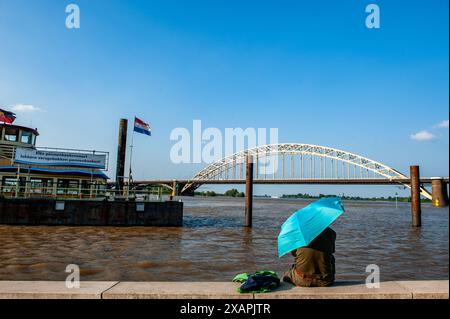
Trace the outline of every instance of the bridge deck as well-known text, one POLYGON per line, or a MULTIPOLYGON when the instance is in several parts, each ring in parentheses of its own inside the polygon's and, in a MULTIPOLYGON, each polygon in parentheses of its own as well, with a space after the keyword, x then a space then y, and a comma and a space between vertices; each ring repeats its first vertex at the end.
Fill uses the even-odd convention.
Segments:
MULTIPOLYGON (((286 178, 284 179, 254 179, 253 184, 316 184, 343 185, 347 184, 352 185, 360 185, 364 184, 371 185, 382 185, 405 184, 410 184, 410 178, 382 179, 362 179, 364 178, 356 179, 298 179, 294 178, 292 179, 286 178)), ((216 184, 220 185, 227 184, 245 184, 245 179, 211 180, 197 180, 175 179, 173 180, 150 180, 134 181, 134 184, 140 185, 151 184, 165 184, 170 185, 174 182, 182 184, 194 182, 200 184, 216 184)), ((431 181, 435 178, 420 178, 420 184, 431 184, 431 181)), ((442 180, 447 183, 449 182, 449 178, 443 178, 442 180)))

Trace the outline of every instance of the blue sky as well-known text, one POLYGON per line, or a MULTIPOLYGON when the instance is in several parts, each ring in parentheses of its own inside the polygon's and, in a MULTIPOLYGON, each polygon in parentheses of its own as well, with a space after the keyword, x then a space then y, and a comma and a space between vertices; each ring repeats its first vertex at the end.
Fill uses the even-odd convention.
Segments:
MULTIPOLYGON (((449 118, 448 66, 448 1, 166 1, 126 1, 0 0, 0 106, 9 109, 19 104, 36 106, 37 111, 17 112, 17 123, 37 127, 41 134, 37 144, 44 146, 107 150, 111 156, 110 177, 114 176, 118 122, 122 116, 131 120, 135 115, 151 123, 154 136, 135 135, 134 155, 135 178, 190 178, 203 164, 172 164, 168 154, 174 143, 168 138, 175 127, 192 128, 193 119, 201 119, 204 127, 279 128, 279 142, 311 143, 344 149, 381 162, 407 173, 410 164, 420 164, 423 176, 449 175, 449 129, 435 127, 449 118), (70 30, 65 27, 65 6, 75 2, 81 9, 81 29, 70 30), (381 29, 365 28, 365 6, 375 2, 381 9, 381 29), (421 142, 410 136, 424 130, 435 137, 421 142)), ((341 192, 341 187, 269 187, 257 186, 256 193, 341 192)), ((365 195, 391 194, 397 190, 391 187, 347 187, 344 192, 365 195)))

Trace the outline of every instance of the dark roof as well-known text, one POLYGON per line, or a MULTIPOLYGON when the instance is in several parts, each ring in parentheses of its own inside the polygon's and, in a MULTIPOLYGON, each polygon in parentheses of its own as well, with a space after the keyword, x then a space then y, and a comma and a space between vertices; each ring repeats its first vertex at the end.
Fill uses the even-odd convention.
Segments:
POLYGON ((34 133, 37 137, 39 134, 36 127, 35 129, 23 126, 16 125, 12 124, 5 123, 1 123, 0 126, 1 127, 11 127, 21 129, 27 131, 34 133))

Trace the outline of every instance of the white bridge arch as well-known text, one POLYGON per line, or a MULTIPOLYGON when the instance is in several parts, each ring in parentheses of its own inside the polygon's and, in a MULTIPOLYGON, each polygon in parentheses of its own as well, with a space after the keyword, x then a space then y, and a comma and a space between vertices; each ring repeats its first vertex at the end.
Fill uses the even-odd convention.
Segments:
MULTIPOLYGON (((310 144, 289 143, 269 144, 241 151, 223 158, 212 163, 198 173, 183 187, 182 192, 188 189, 196 189, 202 181, 213 180, 238 180, 245 179, 244 168, 247 156, 252 155, 256 170, 254 180, 267 179, 269 175, 274 179, 307 179, 311 180, 318 179, 331 179, 335 180, 344 179, 350 180, 355 179, 409 179, 406 175, 386 165, 353 153, 333 148, 310 144), (268 175, 267 168, 271 158, 271 169, 268 175), (290 157, 290 164, 286 166, 286 157, 290 157)), ((421 195, 431 200, 431 195, 425 188, 421 186, 421 195)), ((409 183, 402 184, 409 188, 409 183)))

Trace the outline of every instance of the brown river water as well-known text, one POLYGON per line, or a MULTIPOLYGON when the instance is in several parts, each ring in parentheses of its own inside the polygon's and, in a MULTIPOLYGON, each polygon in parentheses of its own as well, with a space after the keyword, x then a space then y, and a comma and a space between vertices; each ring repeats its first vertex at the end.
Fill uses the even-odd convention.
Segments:
MULTIPOLYGON (((238 273, 267 269, 276 271, 280 276, 292 264, 292 257, 287 255, 281 258, 277 258, 277 237, 281 223, 293 212, 306 205, 309 201, 286 199, 266 199, 258 198, 254 200, 254 224, 252 229, 243 228, 244 214, 244 200, 229 198, 182 198, 185 204, 184 226, 179 228, 159 227, 75 227, 53 226, 12 226, 0 225, 0 280, 64 280, 68 274, 64 271, 68 264, 80 265, 81 280, 166 281, 229 281, 238 273)), ((395 209, 395 203, 344 202, 346 212, 331 226, 337 232, 336 253, 336 279, 341 280, 364 280, 367 275, 365 271, 367 264, 378 264, 382 281, 390 280, 449 279, 449 208, 432 208, 429 203, 422 206, 422 229, 411 228, 410 204, 402 203, 395 209)))

